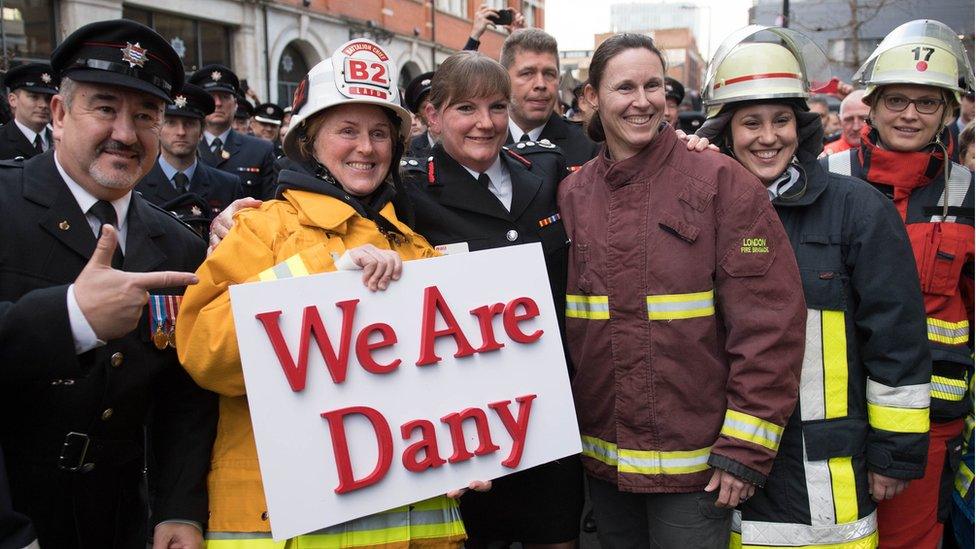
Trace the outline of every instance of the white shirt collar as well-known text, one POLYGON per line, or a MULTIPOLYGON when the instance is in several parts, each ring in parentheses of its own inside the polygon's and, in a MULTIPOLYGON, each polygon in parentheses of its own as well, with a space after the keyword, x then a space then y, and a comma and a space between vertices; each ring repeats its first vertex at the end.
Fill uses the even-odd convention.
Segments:
POLYGON ((484 172, 479 172, 472 170, 466 166, 462 166, 467 172, 471 174, 474 179, 477 181, 481 173, 485 173, 488 175, 492 182, 501 182, 505 176, 507 171, 502 163, 500 155, 495 159, 495 162, 484 172))
POLYGON ((509 121, 509 130, 512 136, 513 142, 519 142, 521 139, 523 134, 528 134, 531 141, 538 141, 546 125, 544 122, 542 125, 525 132, 520 128, 514 120, 510 116, 509 121))
POLYGON ((767 186, 767 192, 771 201, 784 194, 796 184, 800 176, 799 170, 794 165, 790 165, 783 174, 767 186))
MULTIPOLYGON (((90 193, 69 176, 60 163, 55 153, 55 164, 59 173, 71 192, 79 206, 83 214, 87 216, 90 208, 99 200, 90 193)), ((127 214, 131 201, 132 194, 131 190, 123 196, 111 202, 112 205, 116 212, 119 222, 119 233, 122 234, 126 224, 127 214)))
MULTIPOLYGON (((14 117, 14 121, 16 125, 27 139, 29 143, 34 144, 34 141, 38 133, 33 130, 25 125, 21 123, 14 117)), ((47 140, 45 135, 41 134, 42 139, 46 145, 48 145, 47 140)))

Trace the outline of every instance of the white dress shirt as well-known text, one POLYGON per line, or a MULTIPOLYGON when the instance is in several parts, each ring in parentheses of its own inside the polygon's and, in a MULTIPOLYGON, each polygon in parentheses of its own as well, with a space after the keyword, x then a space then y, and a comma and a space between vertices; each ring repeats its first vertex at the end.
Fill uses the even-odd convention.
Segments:
POLYGON ((523 135, 527 133, 530 141, 539 141, 541 134, 545 127, 545 123, 540 126, 525 132, 509 117, 509 130, 512 136, 513 142, 517 143, 521 140, 523 135))
MULTIPOLYGON (((20 122, 15 117, 14 119, 15 124, 28 141, 33 145, 36 138, 40 134, 42 143, 42 149, 46 152, 50 147, 50 142, 49 144, 46 134, 46 130, 39 134, 33 130, 20 122)), ((47 129, 45 125, 45 130, 47 129)))
MULTIPOLYGON (((490 177, 489 190, 499 200, 506 210, 510 211, 511 207, 513 188, 511 177, 507 168, 503 165, 499 155, 485 173, 490 177)), ((476 181, 479 177, 480 173, 462 165, 472 176, 476 181)))

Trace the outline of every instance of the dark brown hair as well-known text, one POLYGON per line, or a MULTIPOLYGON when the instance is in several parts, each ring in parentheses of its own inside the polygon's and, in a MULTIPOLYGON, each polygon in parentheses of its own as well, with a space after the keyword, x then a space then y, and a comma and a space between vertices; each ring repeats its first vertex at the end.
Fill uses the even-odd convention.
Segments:
MULTIPOLYGON (((631 33, 621 33, 610 37, 597 48, 591 59, 587 84, 592 87, 594 91, 598 91, 608 64, 615 57, 628 49, 645 49, 657 55, 661 62, 665 74, 667 67, 663 54, 656 47, 652 38, 646 35, 631 33)), ((595 110, 586 125, 587 134, 593 141, 602 142, 607 139, 598 110, 595 110)))
POLYGON ((501 51, 500 58, 500 64, 508 70, 514 63, 515 57, 519 52, 524 51, 542 54, 551 54, 555 59, 558 67, 559 62, 558 45, 556 39, 541 29, 528 28, 516 30, 504 41, 501 51))
POLYGON ((427 98, 436 110, 469 99, 486 97, 501 94, 507 101, 511 94, 511 87, 507 71, 496 61, 480 53, 472 51, 462 51, 449 57, 436 70, 431 82, 431 89, 427 98))

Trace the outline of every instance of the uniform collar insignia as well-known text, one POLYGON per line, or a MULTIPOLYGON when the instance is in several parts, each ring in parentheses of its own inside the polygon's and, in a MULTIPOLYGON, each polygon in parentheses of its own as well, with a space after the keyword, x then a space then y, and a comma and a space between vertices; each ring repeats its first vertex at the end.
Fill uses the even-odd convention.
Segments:
POLYGON ((148 51, 146 48, 142 48, 138 42, 134 44, 127 42, 126 47, 122 49, 122 59, 130 64, 130 68, 143 67, 145 63, 148 51))

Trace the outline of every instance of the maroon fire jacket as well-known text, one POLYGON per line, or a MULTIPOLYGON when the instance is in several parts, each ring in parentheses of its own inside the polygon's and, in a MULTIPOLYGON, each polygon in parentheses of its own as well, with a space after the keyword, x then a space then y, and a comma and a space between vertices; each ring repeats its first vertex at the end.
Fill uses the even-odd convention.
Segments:
POLYGON ((587 472, 630 492, 688 492, 703 489, 713 466, 762 486, 776 454, 783 429, 795 405, 804 347, 806 311, 798 269, 787 237, 761 183, 735 161, 719 153, 689 153, 670 128, 665 128, 636 156, 614 163, 602 154, 565 180, 559 191, 559 208, 572 244, 569 257, 566 319, 570 353, 577 370, 573 386, 587 472))

